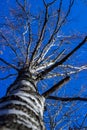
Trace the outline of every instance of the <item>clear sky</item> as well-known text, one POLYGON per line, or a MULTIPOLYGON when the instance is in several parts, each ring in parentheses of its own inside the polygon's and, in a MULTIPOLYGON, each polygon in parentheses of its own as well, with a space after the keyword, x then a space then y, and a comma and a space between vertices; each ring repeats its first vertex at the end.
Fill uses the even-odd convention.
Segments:
MULTIPOLYGON (((62 33, 66 35, 68 35, 72 34, 73 31, 75 33, 73 34, 77 34, 79 35, 80 33, 80 36, 85 35, 87 34, 87 3, 84 2, 84 0, 76 0, 71 12, 70 16, 68 21, 69 21, 62 30, 62 33)), ((15 0, 1 0, 0 3, 1 1, 0 6, 0 28, 2 28, 3 18, 4 17, 10 17, 9 10, 10 9, 13 7, 15 7, 15 0)), ((78 59, 78 63, 81 64, 87 64, 87 52, 86 54, 87 49, 87 45, 86 45, 83 47, 77 52, 77 56, 75 55, 74 59, 76 58, 77 61, 78 59)), ((5 91, 5 87, 6 89, 9 85, 7 84, 10 84, 8 79, 7 81, 3 82, 5 81, 0 81, 0 86, 1 92, 0 90, 0 95, 3 95, 5 91)), ((10 57, 5 54, 7 54, 6 49, 3 55, 0 56, 3 57, 1 56, 6 57, 4 58, 8 60, 9 58, 10 57)), ((36 0, 31 1, 32 3, 32 8, 35 7, 36 0)), ((42 2, 41 4, 39 0, 37 0, 37 2, 40 8, 42 6, 42 2)), ((84 76, 86 72, 83 73, 82 71, 81 78, 82 76, 84 80, 84 76)), ((1 78, 3 75, 4 74, 1 74, 1 78)), ((0 64, 2 64, 1 61, 0 64)), ((86 80, 83 81, 86 82, 86 80)), ((82 81, 82 78, 81 79, 82 81)))
MULTIPOLYGON (((72 34, 80 36, 83 39, 86 34, 87 36, 87 1, 85 4, 85 0, 75 0, 75 2, 70 15, 68 19, 68 24, 67 22, 63 29, 62 27, 61 35, 63 33, 65 35, 70 35, 72 34)), ((87 97, 87 92, 85 91, 87 89, 87 70, 84 71, 79 73, 79 75, 72 76, 71 78, 72 80, 66 85, 64 90, 61 89, 57 94, 61 96, 62 93, 64 93, 66 97, 68 95, 70 96, 77 95, 80 91, 81 88, 83 92, 84 90, 84 95, 82 95, 87 97), (67 92, 64 92, 65 91, 67 92)), ((87 43, 73 55, 71 59, 68 60, 68 62, 70 62, 78 66, 83 65, 87 65, 87 43)), ((0 30, 2 27, 2 23, 4 22, 3 17, 7 17, 11 18, 9 11, 9 8, 10 10, 13 6, 15 9, 15 0, 0 0, 0 30)), ((14 81, 14 78, 11 78, 6 80, 0 81, 0 97, 4 96, 6 92, 7 87, 14 81)), ((40 6, 38 7, 42 7, 42 4, 40 0, 31 0, 32 4, 32 6, 31 4, 33 10, 37 9, 38 8, 34 8, 36 3, 40 6)), ((8 51, 10 50, 4 50, 4 52, 3 54, 1 53, 0 56, 8 60, 9 62, 11 57, 8 55, 8 51)), ((2 72, 2 74, 0 70, 0 77, 4 77, 7 73, 2 72)), ((79 40, 76 40, 76 43, 73 44, 75 44, 79 43, 79 40)), ((0 65, 2 65, 2 62, 0 62, 0 65)), ((65 3, 65 8, 66 6, 66 1, 65 3)), ((1 50, 0 50, 0 52, 3 51, 1 50)), ((0 48, 1 49, 2 49, 1 47, 0 48)), ((11 71, 13 71, 12 69, 11 71)), ((51 84, 50 82, 49 84, 51 84)))

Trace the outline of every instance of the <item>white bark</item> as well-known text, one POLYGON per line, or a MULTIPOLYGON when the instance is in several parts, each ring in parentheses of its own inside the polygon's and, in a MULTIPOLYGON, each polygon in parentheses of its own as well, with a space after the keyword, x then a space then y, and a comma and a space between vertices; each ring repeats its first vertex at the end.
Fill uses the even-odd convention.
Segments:
MULTIPOLYGON (((28 78, 27 77, 23 79, 23 74, 21 78, 19 77, 11 86, 8 90, 6 97, 2 98, 0 101, 0 130, 45 130, 44 124, 43 121, 44 103, 45 101, 44 97, 40 95, 37 91, 35 87, 36 87, 35 83, 28 78)), ((26 73, 25 77, 27 75, 26 73)))

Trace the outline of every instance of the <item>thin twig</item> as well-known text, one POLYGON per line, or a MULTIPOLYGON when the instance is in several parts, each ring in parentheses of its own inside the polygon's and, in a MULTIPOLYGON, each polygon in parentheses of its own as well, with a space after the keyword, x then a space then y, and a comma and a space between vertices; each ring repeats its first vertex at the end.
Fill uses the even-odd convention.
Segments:
POLYGON ((4 80, 10 77, 15 76, 18 74, 10 74, 4 77, 0 78, 0 80, 4 80))
POLYGON ((5 59, 0 58, 0 61, 7 65, 11 67, 17 71, 19 71, 19 69, 15 66, 11 64, 4 60, 5 59))

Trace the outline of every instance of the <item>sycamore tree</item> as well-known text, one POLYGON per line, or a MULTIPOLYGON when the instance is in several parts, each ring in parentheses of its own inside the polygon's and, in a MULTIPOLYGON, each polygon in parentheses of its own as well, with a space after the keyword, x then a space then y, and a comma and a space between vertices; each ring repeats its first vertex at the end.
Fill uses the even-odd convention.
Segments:
MULTIPOLYGON (((0 43, 0 71, 1 75, 0 80, 5 82, 9 78, 10 85, 7 90, 6 95, 0 99, 0 130, 46 130, 44 129, 51 130, 57 130, 74 129, 73 123, 76 123, 79 125, 74 127, 78 129, 82 129, 86 127, 85 125, 86 115, 86 110, 83 117, 81 118, 77 111, 81 113, 81 109, 85 109, 87 98, 81 96, 86 92, 82 90, 84 89, 79 89, 78 93, 79 94, 75 95, 75 90, 72 91, 72 95, 69 94, 69 87, 66 83, 69 83, 72 78, 80 72, 87 69, 87 64, 79 64, 78 61, 75 61, 75 55, 79 56, 78 55, 77 51, 85 45, 87 40, 87 36, 85 35, 75 34, 74 32, 66 34, 63 32, 66 28, 64 27, 69 24, 69 20, 71 12, 75 3, 75 0, 66 0, 66 2, 63 0, 42 0, 38 1, 24 0, 13 0, 13 8, 8 7, 10 12, 8 16, 3 17, 3 22, 1 23, 0 38, 1 42, 0 43), (65 84, 67 85, 68 95, 65 95, 65 84), (79 107, 80 105, 84 106, 80 109, 79 107), (11 78, 15 81, 11 82, 11 78), (81 124, 78 124, 79 119, 81 124), (38 6, 41 5, 41 8, 38 6)), ((11 2, 8 0, 8 4, 11 2)), ((76 89, 78 86, 75 86, 76 89)))

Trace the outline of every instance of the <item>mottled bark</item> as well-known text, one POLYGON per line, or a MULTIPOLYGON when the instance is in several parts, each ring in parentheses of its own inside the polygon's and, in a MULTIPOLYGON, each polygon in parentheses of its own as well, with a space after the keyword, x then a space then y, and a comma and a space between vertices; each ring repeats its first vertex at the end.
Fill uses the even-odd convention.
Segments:
POLYGON ((37 90, 35 81, 30 76, 28 72, 22 71, 17 78, 13 84, 8 88, 6 96, 0 100, 0 130, 45 130, 44 124, 43 121, 44 103, 45 100, 44 97, 39 94, 37 90))

